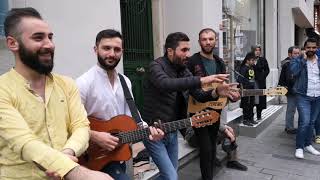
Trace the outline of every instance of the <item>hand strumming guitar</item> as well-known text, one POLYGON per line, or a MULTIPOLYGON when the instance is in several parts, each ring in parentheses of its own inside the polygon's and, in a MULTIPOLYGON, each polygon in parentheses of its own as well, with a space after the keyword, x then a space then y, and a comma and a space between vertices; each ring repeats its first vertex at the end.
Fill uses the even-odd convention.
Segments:
POLYGON ((104 150, 112 151, 113 150, 118 146, 119 142, 119 138, 114 136, 109 133, 105 132, 102 132, 90 130, 90 140, 97 144, 104 150))

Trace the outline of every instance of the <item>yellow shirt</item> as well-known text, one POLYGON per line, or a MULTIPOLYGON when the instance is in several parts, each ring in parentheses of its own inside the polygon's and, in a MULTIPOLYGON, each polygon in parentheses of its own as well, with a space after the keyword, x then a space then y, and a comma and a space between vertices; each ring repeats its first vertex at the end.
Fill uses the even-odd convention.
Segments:
POLYGON ((61 177, 78 165, 60 151, 67 148, 74 150, 77 156, 81 155, 86 149, 88 145, 89 135, 89 122, 84 108, 81 102, 79 93, 73 80, 66 77, 54 74, 47 76, 45 88, 45 101, 38 95, 33 92, 28 81, 19 74, 13 69, 0 77, 0 180, 13 179, 23 179, 34 180, 47 179, 43 171, 38 168, 34 162, 40 165, 45 169, 55 171, 59 173, 61 177))

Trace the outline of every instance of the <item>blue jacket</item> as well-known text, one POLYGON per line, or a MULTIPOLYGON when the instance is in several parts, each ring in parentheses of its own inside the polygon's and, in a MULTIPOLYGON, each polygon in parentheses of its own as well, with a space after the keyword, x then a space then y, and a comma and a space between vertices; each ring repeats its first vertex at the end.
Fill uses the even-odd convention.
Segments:
MULTIPOLYGON (((290 63, 290 70, 295 78, 295 82, 293 88, 293 92, 297 94, 306 95, 307 93, 308 83, 307 66, 306 59, 303 58, 303 56, 299 56, 299 57, 292 59, 290 63)), ((318 67, 320 70, 320 58, 318 58, 318 67)))

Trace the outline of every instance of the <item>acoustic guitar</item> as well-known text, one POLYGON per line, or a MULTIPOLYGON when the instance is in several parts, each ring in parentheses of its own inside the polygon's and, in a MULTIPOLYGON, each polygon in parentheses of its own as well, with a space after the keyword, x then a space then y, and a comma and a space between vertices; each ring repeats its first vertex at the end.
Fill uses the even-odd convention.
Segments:
MULTIPOLYGON (((213 109, 220 110, 224 108, 226 106, 227 102, 227 97, 221 97, 216 101, 211 101, 203 103, 197 101, 191 96, 189 96, 188 105, 188 113, 195 113, 203 110, 207 108, 211 108, 213 109)), ((243 89, 235 88, 237 89, 232 89, 232 91, 239 91, 241 96, 243 97, 250 96, 273 96, 286 95, 287 91, 288 90, 284 87, 274 87, 276 88, 260 89, 243 89)), ((215 89, 218 85, 218 83, 213 83, 209 85, 208 85, 203 88, 206 92, 208 90, 215 89)))
MULTIPOLYGON (((101 120, 93 117, 89 117, 90 125, 91 130, 110 133, 114 136, 119 137, 119 146, 115 150, 111 151, 104 150, 94 143, 90 141, 89 146, 86 152, 79 159, 80 164, 85 166, 93 170, 100 170, 107 164, 113 161, 125 161, 131 158, 132 154, 129 143, 133 143, 138 142, 144 139, 148 139, 150 134, 149 128, 138 128, 136 121, 130 117, 126 115, 119 115, 107 121, 101 120)), ((172 132, 181 129, 192 126, 197 128, 206 126, 215 123, 219 118, 219 113, 212 111, 207 111, 205 112, 201 112, 192 116, 192 117, 171 122, 163 123, 158 123, 157 127, 162 129, 166 133, 172 132)))

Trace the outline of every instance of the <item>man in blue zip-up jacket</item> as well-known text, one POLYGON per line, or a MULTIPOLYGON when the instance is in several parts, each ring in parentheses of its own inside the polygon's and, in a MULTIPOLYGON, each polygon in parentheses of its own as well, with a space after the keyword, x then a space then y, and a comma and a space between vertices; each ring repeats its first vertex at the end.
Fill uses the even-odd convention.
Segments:
POLYGON ((290 63, 290 69, 293 74, 295 78, 295 82, 293 90, 296 95, 298 114, 299 112, 298 128, 298 132, 296 138, 296 148, 295 157, 300 159, 304 159, 303 151, 304 149, 312 154, 316 155, 320 155, 320 152, 313 148, 311 144, 311 140, 313 135, 313 129, 315 121, 320 112, 320 76, 319 72, 320 66, 320 61, 316 55, 317 42, 314 38, 310 38, 305 41, 304 46, 306 50, 305 55, 298 58, 293 59, 290 63))

